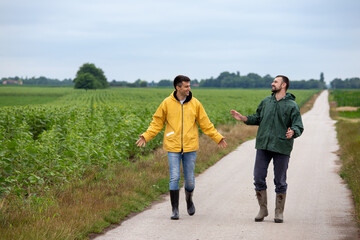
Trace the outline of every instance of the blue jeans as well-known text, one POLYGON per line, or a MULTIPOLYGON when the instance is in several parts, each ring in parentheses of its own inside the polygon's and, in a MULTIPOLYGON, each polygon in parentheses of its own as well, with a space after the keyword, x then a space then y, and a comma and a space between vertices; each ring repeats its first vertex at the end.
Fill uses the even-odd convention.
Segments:
POLYGON ((270 151, 257 149, 254 171, 254 179, 255 191, 259 191, 267 189, 266 179, 268 167, 271 160, 273 158, 274 171, 274 175, 275 193, 286 193, 287 189, 287 182, 286 184, 288 164, 290 156, 270 151))
POLYGON ((197 158, 197 153, 198 152, 195 151, 191 152, 168 152, 169 166, 170 175, 169 188, 171 190, 179 190, 180 170, 180 165, 182 160, 184 178, 185 182, 185 187, 186 191, 191 192, 194 190, 195 186, 195 175, 194 175, 196 156, 197 158))

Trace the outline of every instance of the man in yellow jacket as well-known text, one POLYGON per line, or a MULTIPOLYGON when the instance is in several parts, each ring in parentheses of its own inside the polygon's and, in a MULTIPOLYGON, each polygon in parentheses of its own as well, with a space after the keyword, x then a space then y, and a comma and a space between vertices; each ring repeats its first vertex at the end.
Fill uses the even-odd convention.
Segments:
POLYGON ((192 96, 190 85, 190 79, 182 75, 176 76, 173 83, 175 91, 161 103, 154 115, 149 127, 140 137, 136 143, 138 147, 144 147, 146 143, 157 135, 163 128, 166 122, 163 144, 164 150, 168 152, 170 176, 169 186, 172 209, 172 214, 171 219, 178 220, 179 216, 178 206, 179 202, 179 190, 180 170, 181 160, 183 165, 183 171, 185 183, 185 192, 188 214, 192 216, 195 212, 195 207, 192 200, 192 196, 195 185, 195 177, 194 173, 195 167, 196 153, 199 148, 198 127, 197 122, 202 131, 214 140, 220 148, 225 148, 227 144, 224 137, 216 130, 210 121, 201 103, 196 98, 192 96))

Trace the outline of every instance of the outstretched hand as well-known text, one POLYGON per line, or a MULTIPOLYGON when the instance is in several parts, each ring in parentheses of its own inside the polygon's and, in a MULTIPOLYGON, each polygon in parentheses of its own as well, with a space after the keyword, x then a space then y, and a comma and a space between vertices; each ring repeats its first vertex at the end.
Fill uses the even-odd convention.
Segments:
POLYGON ((145 147, 146 143, 146 140, 145 139, 141 134, 139 139, 138 139, 136 143, 137 145, 137 147, 145 147))
POLYGON ((222 149, 226 148, 227 146, 227 142, 226 144, 225 138, 221 138, 223 139, 218 143, 218 147, 222 149))
POLYGON ((244 122, 248 120, 246 116, 241 115, 240 113, 235 110, 231 110, 230 112, 232 116, 236 119, 240 121, 244 121, 244 122))

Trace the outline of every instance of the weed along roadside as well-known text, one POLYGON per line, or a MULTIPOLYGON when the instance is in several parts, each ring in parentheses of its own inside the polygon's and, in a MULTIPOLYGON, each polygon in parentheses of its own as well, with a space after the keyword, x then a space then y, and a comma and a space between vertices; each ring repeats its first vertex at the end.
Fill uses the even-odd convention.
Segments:
MULTIPOLYGON (((2 239, 85 239, 103 231, 113 224, 118 224, 130 214, 142 211, 154 201, 158 200, 161 195, 168 192, 168 162, 166 153, 160 149, 139 152, 132 151, 134 147, 129 145, 131 152, 127 155, 130 161, 112 162, 107 163, 107 159, 114 155, 105 155, 112 150, 95 148, 97 152, 89 152, 89 157, 83 159, 89 166, 77 173, 80 162, 74 166, 66 165, 70 159, 63 159, 59 155, 59 161, 66 167, 62 173, 78 175, 80 177, 64 179, 62 175, 56 176, 49 181, 51 174, 47 175, 43 180, 37 178, 35 172, 33 177, 36 184, 34 188, 30 187, 19 189, 19 193, 26 197, 20 197, 15 194, 9 194, 4 198, 0 199, 0 235, 2 239), (101 164, 91 164, 99 160, 101 164)), ((108 106, 103 104, 105 96, 117 96, 114 92, 105 90, 92 93, 90 101, 84 93, 75 96, 71 94, 66 95, 62 102, 79 101, 80 106, 83 102, 92 107, 86 110, 89 115, 80 116, 86 123, 77 123, 77 130, 70 128, 71 123, 59 124, 64 117, 60 110, 68 110, 68 117, 74 117, 81 108, 75 110, 61 104, 56 107, 37 107, 45 120, 51 113, 57 117, 55 122, 49 121, 46 129, 39 129, 40 133, 37 135, 36 144, 43 149, 43 153, 51 154, 55 152, 56 145, 69 140, 53 141, 58 134, 66 130, 69 136, 77 137, 83 133, 78 131, 91 129, 95 131, 97 136, 88 131, 88 137, 93 138, 95 147, 103 144, 102 137, 110 136, 110 131, 96 129, 97 125, 105 128, 108 119, 115 118, 121 120, 121 124, 126 127, 133 120, 133 124, 138 124, 134 113, 126 113, 124 108, 117 106, 108 106), (50 146, 42 143, 45 136, 50 146), (125 117, 116 114, 114 109, 121 112, 125 117), (96 123, 85 126, 91 120, 96 123), (50 129, 49 125, 57 127, 50 129)), ((225 115, 221 113, 216 115, 219 105, 211 109, 211 103, 206 100, 207 93, 198 90, 203 103, 208 105, 210 120, 217 122, 217 128, 226 138, 228 145, 227 150, 218 150, 217 146, 205 135, 201 136, 196 168, 197 175, 202 172, 244 141, 255 137, 257 127, 250 127, 242 124, 236 125, 230 122, 221 122, 225 115)), ((40 161, 31 145, 34 141, 31 136, 24 135, 20 140, 24 143, 22 150, 30 158, 40 161)), ((10 113, 15 112, 19 114, 27 111, 37 117, 35 110, 30 107, 24 108, 5 108, 10 113)), ((59 148, 70 158, 72 154, 78 154, 70 145, 65 148, 59 148)), ((82 139, 76 141, 82 146, 84 151, 90 151, 88 143, 81 143, 82 139)), ((133 138, 137 137, 138 130, 126 129, 133 138)), ((142 110, 143 115, 153 112, 152 108, 148 107, 142 110)), ((136 142, 126 135, 120 136, 129 142, 136 142)), ((247 108, 243 112, 254 111, 253 107, 247 108)), ((47 169, 39 168, 39 171, 50 171, 52 166, 47 169)), ((316 91, 307 94, 306 100, 316 91)), ((239 93, 229 91, 230 94, 239 95, 239 93)), ((113 127, 112 132, 119 131, 113 127)), ((46 159, 45 154, 39 157, 46 159)), ((269 94, 268 90, 261 94, 269 94)), ((146 128, 139 124, 138 128, 146 128)), ((111 144, 117 144, 115 139, 111 144)), ((28 127, 23 125, 23 130, 28 127)), ((256 102, 261 98, 257 97, 256 102)))

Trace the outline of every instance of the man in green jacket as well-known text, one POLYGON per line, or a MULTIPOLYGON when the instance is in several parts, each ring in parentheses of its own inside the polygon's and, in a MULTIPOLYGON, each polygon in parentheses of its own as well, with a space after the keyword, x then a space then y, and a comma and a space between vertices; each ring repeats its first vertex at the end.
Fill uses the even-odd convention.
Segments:
POLYGON ((283 223, 283 214, 287 189, 286 176, 291 151, 292 151, 294 139, 300 136, 304 130, 298 105, 295 102, 295 96, 287 91, 289 84, 289 80, 286 76, 277 75, 272 84, 272 95, 265 98, 259 105, 255 114, 247 116, 244 116, 234 110, 230 111, 234 118, 243 122, 248 125, 259 125, 256 140, 256 150, 257 148, 254 170, 254 182, 256 194, 260 208, 259 214, 255 217, 255 222, 263 221, 264 217, 268 216, 267 203, 266 181, 267 171, 271 159, 273 159, 274 171, 274 178, 276 197, 276 204, 274 221, 277 223, 283 223))

